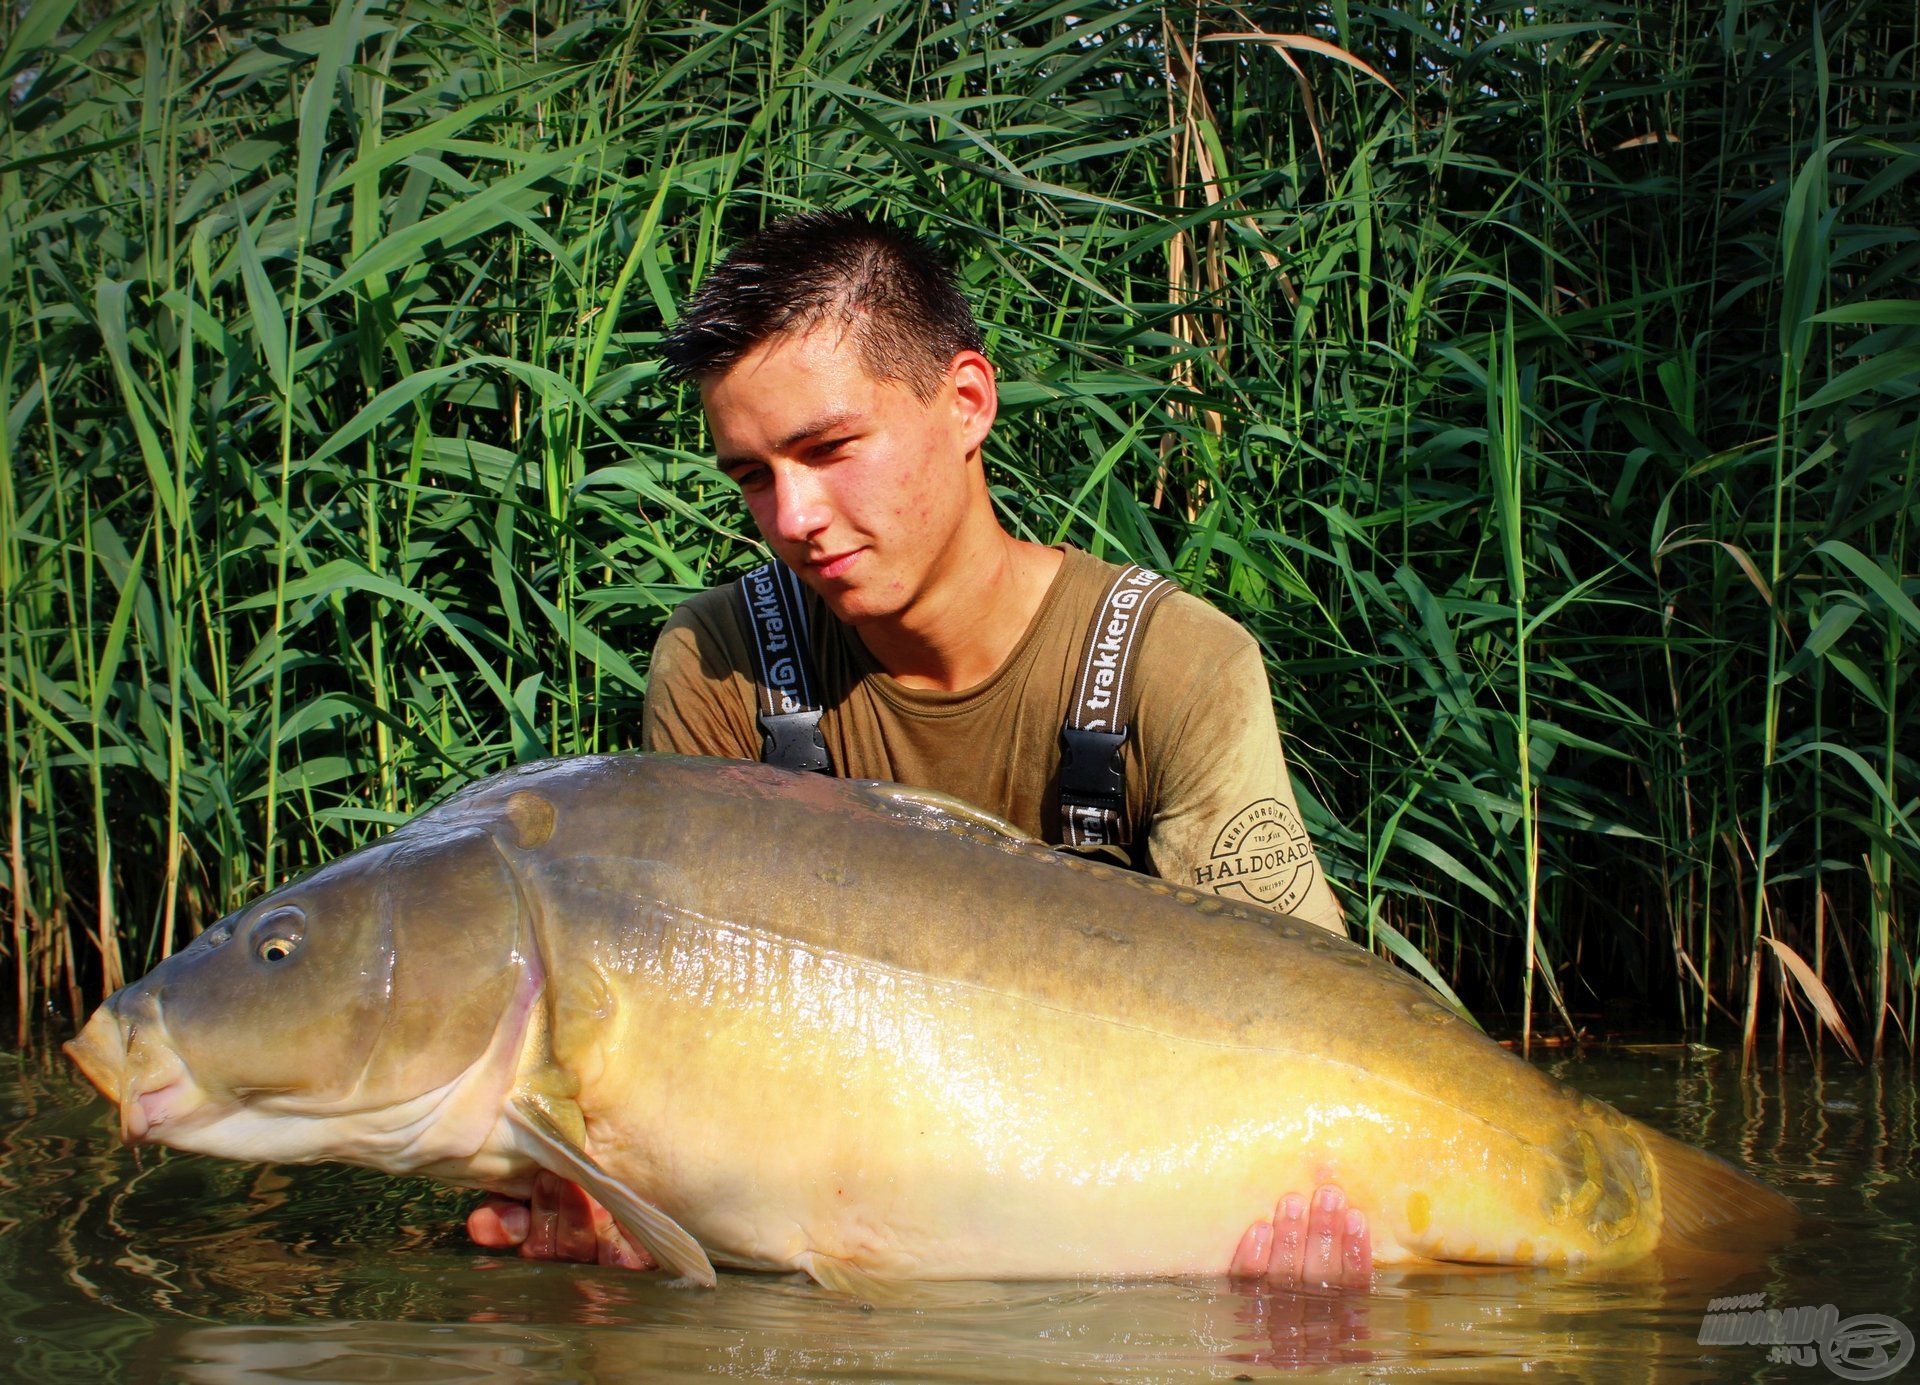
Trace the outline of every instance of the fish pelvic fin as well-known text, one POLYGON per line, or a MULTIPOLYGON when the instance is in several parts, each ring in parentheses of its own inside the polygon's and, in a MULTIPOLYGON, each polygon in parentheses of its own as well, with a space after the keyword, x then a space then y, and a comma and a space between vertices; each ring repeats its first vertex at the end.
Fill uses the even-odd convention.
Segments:
POLYGON ((1640 1130, 1655 1167, 1661 1214, 1661 1250, 1729 1250, 1745 1245, 1759 1246, 1785 1239, 1801 1220, 1801 1213, 1789 1199, 1724 1160, 1653 1130, 1640 1130))
POLYGON ((604 1171, 582 1148, 581 1139, 568 1129, 584 1131, 584 1120, 575 1104, 547 1098, 515 1097, 507 1103, 506 1117, 529 1138, 540 1164, 551 1172, 574 1181, 605 1207, 628 1235, 678 1275, 704 1287, 714 1287, 717 1279, 713 1266, 697 1240, 662 1210, 654 1206, 623 1182, 604 1171))
POLYGON ((796 1256, 794 1262, 816 1282, 830 1291, 876 1306, 898 1305, 907 1301, 910 1296, 903 1285, 883 1280, 844 1259, 816 1251, 805 1251, 796 1256))

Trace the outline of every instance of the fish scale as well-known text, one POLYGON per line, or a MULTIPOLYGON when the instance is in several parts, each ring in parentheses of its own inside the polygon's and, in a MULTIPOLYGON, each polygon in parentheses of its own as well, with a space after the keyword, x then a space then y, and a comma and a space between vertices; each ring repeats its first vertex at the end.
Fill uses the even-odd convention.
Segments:
POLYGON ((217 944, 189 948, 109 1000, 69 1050, 145 1138, 238 1157, 336 1158, 388 1168, 402 1131, 411 1169, 522 1196, 541 1166, 581 1182, 666 1264, 706 1282, 714 1264, 805 1271, 835 1287, 872 1296, 890 1280, 1220 1274, 1242 1232, 1285 1190, 1336 1181, 1371 1219, 1376 1260, 1606 1265, 1701 1242, 1728 1226, 1783 1230, 1791 1205, 1750 1178, 1554 1081, 1463 1022, 1420 982, 1366 951, 1288 917, 1050 850, 990 815, 923 791, 669 756, 598 756, 523 765, 464 790, 387 837, 235 913, 217 944))

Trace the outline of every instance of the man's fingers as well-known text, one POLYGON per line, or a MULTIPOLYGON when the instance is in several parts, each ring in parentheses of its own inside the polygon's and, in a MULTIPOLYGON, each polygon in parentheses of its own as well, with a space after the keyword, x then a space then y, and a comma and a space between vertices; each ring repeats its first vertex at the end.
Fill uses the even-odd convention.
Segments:
POLYGON ((603 1206, 588 1198, 597 1245, 597 1261, 599 1265, 638 1270, 651 1270, 657 1268, 657 1263, 646 1250, 631 1243, 620 1226, 603 1206))
POLYGON ((1341 1270, 1339 1235, 1344 1228, 1345 1196, 1340 1189, 1329 1186, 1318 1189, 1308 1214, 1305 1252, 1302 1279, 1305 1284, 1317 1286, 1336 1283, 1341 1270))
POLYGON ((1235 1252, 1228 1273, 1233 1278, 1260 1278, 1266 1274, 1270 1258, 1273 1239, 1273 1225, 1262 1220, 1251 1225, 1243 1235, 1235 1252))
POLYGON ((529 1202, 529 1229, 519 1248, 519 1254, 525 1258, 540 1260, 556 1259, 558 1207, 556 1190, 559 1180, 544 1170, 535 1174, 532 1195, 529 1202))
POLYGON ((1299 1194, 1287 1194, 1276 1207, 1272 1235, 1272 1250, 1266 1274, 1267 1283, 1285 1287, 1296 1287, 1301 1284, 1308 1227, 1305 1201, 1299 1194))
POLYGON ((1229 1272, 1236 1277, 1256 1277, 1275 1287, 1369 1287, 1372 1279, 1372 1252, 1370 1230, 1365 1214, 1347 1206, 1344 1191, 1329 1184, 1318 1189, 1310 1200, 1298 1194, 1287 1194, 1276 1206, 1272 1223, 1254 1223, 1241 1238, 1229 1272))
POLYGON ((529 1229, 529 1210, 527 1204, 496 1195, 490 1195, 469 1214, 466 1223, 469 1235, 476 1244, 491 1250, 511 1250, 523 1244, 529 1229))
POLYGON ((535 1177, 529 1215, 529 1231, 519 1250, 521 1257, 529 1259, 595 1262, 597 1255, 589 1197, 576 1185, 549 1172, 541 1171, 535 1177))
POLYGON ((490 1250, 515 1250, 526 1259, 571 1261, 642 1270, 658 1267, 646 1249, 631 1244, 611 1214, 575 1184, 542 1170, 536 1174, 530 1204, 499 1196, 489 1196, 467 1216, 467 1229, 474 1242, 490 1250))
POLYGON ((638 1271, 649 1271, 658 1268, 657 1263, 647 1251, 631 1244, 616 1224, 611 1227, 609 1234, 601 1239, 599 1264, 638 1271))
POLYGON ((555 1199, 557 1213, 555 1224, 556 1258, 571 1262, 596 1263, 599 1251, 594 1216, 598 1206, 583 1189, 571 1182, 560 1180, 555 1199))
POLYGON ((1363 1289, 1372 1283, 1372 1254, 1369 1225, 1364 1213, 1350 1207, 1345 1213, 1345 1221, 1339 1283, 1346 1287, 1363 1289))

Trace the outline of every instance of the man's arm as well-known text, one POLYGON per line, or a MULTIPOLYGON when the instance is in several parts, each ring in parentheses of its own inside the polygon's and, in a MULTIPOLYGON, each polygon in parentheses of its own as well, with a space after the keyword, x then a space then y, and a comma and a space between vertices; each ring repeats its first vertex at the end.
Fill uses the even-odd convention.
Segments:
POLYGON ((1142 688, 1139 710, 1149 779, 1148 865, 1168 881, 1288 913, 1345 937, 1344 918, 1301 818, 1280 742, 1264 662, 1254 640, 1203 602, 1173 598, 1154 615, 1141 656, 1142 688))
POLYGON ((710 590, 687 600, 670 616, 657 639, 650 662, 640 739, 641 748, 648 751, 759 760, 760 740, 752 709, 758 704, 749 674, 751 654, 730 603, 738 601, 731 585, 710 590))

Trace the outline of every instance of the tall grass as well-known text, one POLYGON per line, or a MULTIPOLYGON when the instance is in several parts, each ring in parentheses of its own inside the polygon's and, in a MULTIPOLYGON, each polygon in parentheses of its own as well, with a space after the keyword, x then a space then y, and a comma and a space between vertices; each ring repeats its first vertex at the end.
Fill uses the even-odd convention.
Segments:
POLYGON ((754 559, 741 508, 708 464, 696 400, 660 380, 653 345, 731 238, 797 206, 835 205, 890 215, 952 248, 1004 376, 990 459, 999 504, 1019 531, 1161 565, 1241 619, 1265 645, 1313 829, 1363 938, 1522 1033, 1651 1017, 1684 1034, 1911 1046, 1916 1017, 1916 450, 1920 448, 1920 136, 1911 3, 1215 5, 1168 0, 922 4, 377 3, 260 7, 52 0, 19 10, 0 61, 0 263, 6 468, 0 487, 0 730, 6 745, 6 927, 17 1034, 152 962, 244 898, 379 833, 456 784, 525 757, 630 746, 653 632, 679 599, 754 559))

